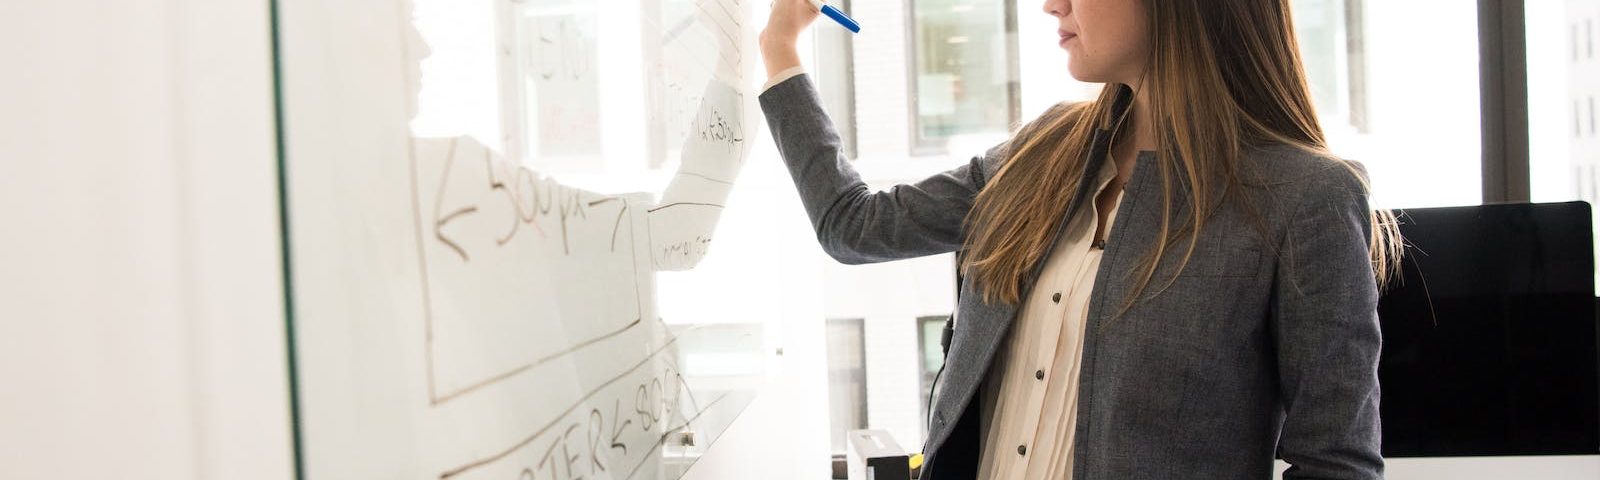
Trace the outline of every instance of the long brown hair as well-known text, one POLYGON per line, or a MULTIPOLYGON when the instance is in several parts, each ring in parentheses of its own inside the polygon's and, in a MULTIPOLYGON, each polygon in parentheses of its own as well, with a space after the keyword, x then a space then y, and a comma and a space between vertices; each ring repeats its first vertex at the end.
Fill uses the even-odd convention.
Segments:
MULTIPOLYGON (((1283 145, 1331 157, 1310 97, 1287 0, 1142 0, 1150 27, 1151 53, 1141 88, 1149 88, 1149 119, 1158 135, 1157 163, 1164 192, 1162 227, 1152 249, 1140 260, 1139 279, 1122 309, 1128 308, 1152 280, 1158 262, 1170 248, 1185 248, 1178 270, 1188 263, 1207 218, 1244 185, 1240 175, 1242 157, 1248 148, 1283 145), (1174 199, 1186 195, 1189 214, 1176 220, 1174 199)), ((1058 105, 1017 131, 1005 150, 1005 163, 978 196, 967 220, 970 228, 960 269, 974 281, 986 302, 1019 303, 1033 270, 1048 250, 1069 205, 1061 199, 1079 190, 1093 159, 1088 158, 1097 129, 1121 127, 1113 122, 1115 100, 1129 87, 1109 84, 1093 102, 1058 105)), ((1386 210, 1374 210, 1369 249, 1377 283, 1384 286, 1398 267, 1401 246, 1393 214, 1386 210)), ((1260 232, 1266 230, 1256 205, 1241 200, 1260 232)), ((1369 190, 1366 180, 1350 163, 1340 162, 1369 190)), ((1157 293, 1177 278, 1176 270, 1157 293)))

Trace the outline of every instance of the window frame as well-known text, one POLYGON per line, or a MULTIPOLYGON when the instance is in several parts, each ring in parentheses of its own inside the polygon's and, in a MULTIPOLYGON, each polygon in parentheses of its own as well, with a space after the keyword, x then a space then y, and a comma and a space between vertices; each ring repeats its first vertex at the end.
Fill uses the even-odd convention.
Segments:
POLYGON ((1531 196, 1530 159, 1528 105, 1525 0, 1478 0, 1479 69, 1482 157, 1482 203, 1530 202, 1531 196))

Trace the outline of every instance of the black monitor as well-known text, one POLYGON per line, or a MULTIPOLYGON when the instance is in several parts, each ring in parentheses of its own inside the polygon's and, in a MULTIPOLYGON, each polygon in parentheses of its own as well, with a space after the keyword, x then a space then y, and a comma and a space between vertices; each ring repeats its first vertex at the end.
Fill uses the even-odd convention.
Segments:
POLYGON ((1378 307, 1384 340, 1380 368, 1383 454, 1387 457, 1584 454, 1600 453, 1600 359, 1597 355, 1594 243, 1589 204, 1581 202, 1545 204, 1512 204, 1397 210, 1407 246, 1401 282, 1383 293, 1378 307))

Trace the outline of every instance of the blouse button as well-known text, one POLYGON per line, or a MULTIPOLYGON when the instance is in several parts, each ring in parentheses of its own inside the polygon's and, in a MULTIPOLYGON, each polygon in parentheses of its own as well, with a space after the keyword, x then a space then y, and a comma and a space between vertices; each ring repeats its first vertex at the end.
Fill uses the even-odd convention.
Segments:
POLYGON ((1042 369, 1040 370, 1036 370, 1035 375, 1034 375, 1036 379, 1041 380, 1044 378, 1044 373, 1042 369))
POLYGON ((1026 455, 1026 446, 1024 445, 1020 445, 1017 447, 1017 451, 1019 455, 1026 455))
POLYGON ((1057 292, 1053 294, 1052 299, 1053 303, 1059 303, 1061 298, 1061 292, 1057 292))

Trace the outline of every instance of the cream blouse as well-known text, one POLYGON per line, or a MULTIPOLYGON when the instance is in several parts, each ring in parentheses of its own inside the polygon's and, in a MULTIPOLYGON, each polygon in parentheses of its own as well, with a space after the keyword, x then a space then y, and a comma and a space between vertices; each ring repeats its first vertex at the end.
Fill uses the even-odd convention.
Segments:
MULTIPOLYGON (((1097 195, 1089 197, 1091 208, 1079 209, 1059 238, 1028 298, 1022 307, 981 391, 981 414, 987 429, 981 438, 980 479, 1071 479, 1081 353, 1088 303, 1103 250, 1094 239, 1098 217, 1098 195, 1116 175, 1114 163, 1107 158, 1098 174, 1097 195)), ((1103 231, 1108 234, 1123 196, 1120 189, 1103 231)))

